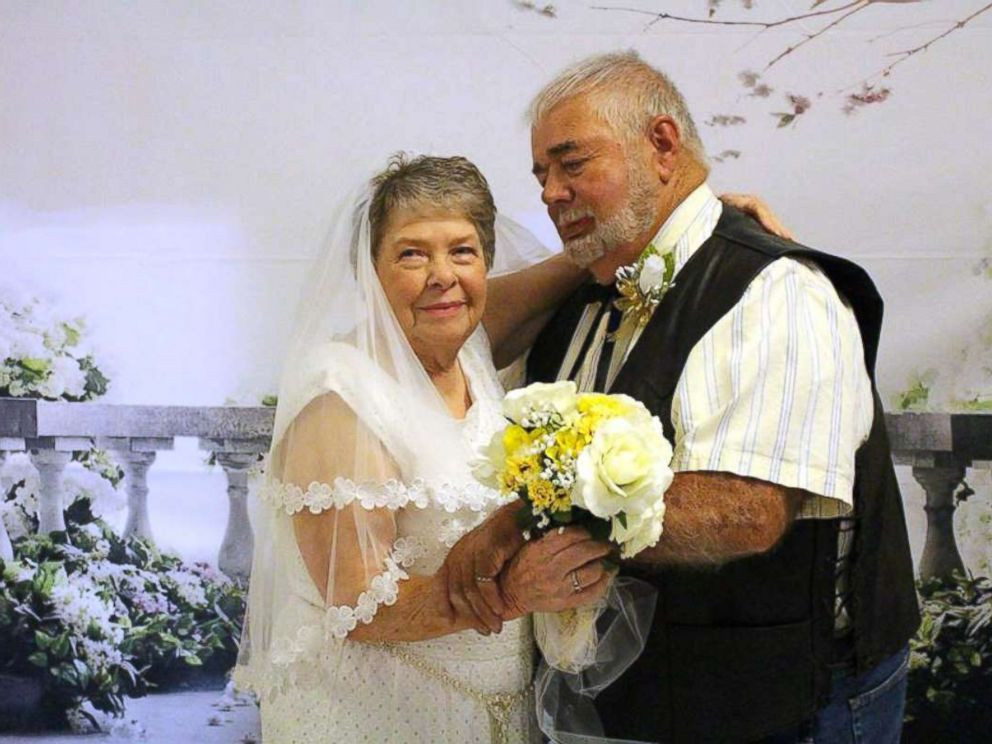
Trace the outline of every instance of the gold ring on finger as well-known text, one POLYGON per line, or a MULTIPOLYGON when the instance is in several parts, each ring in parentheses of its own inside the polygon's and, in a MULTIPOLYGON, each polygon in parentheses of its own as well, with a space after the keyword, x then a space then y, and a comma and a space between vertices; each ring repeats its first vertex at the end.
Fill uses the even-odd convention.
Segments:
POLYGON ((578 577, 577 570, 573 569, 570 573, 570 575, 573 591, 575 593, 581 592, 583 588, 580 582, 578 577))

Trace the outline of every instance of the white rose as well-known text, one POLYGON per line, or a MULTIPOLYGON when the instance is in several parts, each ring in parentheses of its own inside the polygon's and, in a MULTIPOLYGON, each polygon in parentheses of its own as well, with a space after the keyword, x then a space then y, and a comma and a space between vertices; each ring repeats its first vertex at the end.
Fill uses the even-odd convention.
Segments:
POLYGON ((492 437, 487 446, 481 449, 477 455, 470 463, 470 467, 475 478, 485 486, 499 491, 500 486, 498 475, 505 462, 507 455, 503 440, 503 430, 499 430, 492 437))
POLYGON ((649 294, 652 290, 661 285, 664 279, 666 268, 664 258, 656 254, 652 254, 643 263, 638 280, 638 285, 642 293, 649 294))
POLYGON ((652 547, 657 543, 662 533, 665 510, 664 497, 659 497, 656 502, 646 510, 636 515, 626 515, 626 528, 617 517, 613 517, 610 539, 621 546, 621 557, 625 559, 633 557, 645 548, 652 547))
POLYGON ((655 416, 647 420, 621 417, 605 421, 597 429, 590 443, 580 454, 576 462, 576 483, 573 492, 573 503, 602 518, 612 517, 623 510, 631 518, 651 508, 672 482, 673 474, 669 467, 673 449, 664 437, 660 422, 655 416))
POLYGON ((577 392, 576 384, 571 381, 552 383, 534 383, 523 388, 511 391, 505 396, 502 407, 503 415, 519 425, 523 418, 529 411, 537 409, 553 409, 564 417, 575 410, 575 399, 577 392))

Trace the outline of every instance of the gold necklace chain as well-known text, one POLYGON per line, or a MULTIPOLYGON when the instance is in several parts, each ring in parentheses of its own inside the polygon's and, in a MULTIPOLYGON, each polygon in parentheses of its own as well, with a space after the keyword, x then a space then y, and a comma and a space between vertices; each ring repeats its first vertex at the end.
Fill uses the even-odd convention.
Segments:
POLYGON ((375 644, 382 650, 430 677, 450 687, 479 702, 485 707, 489 720, 492 744, 510 744, 508 727, 511 709, 516 705, 527 701, 533 682, 517 692, 495 693, 484 693, 450 674, 440 667, 419 656, 410 653, 398 645, 388 644, 375 644))

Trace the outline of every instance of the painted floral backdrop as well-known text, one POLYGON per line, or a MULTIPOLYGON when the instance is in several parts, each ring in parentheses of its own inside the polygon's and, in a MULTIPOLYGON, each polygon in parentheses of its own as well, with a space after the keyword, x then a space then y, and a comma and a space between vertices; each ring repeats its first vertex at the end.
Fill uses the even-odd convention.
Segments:
MULTIPOLYGON (((992 156, 985 144, 992 103, 992 3, 978 0, 482 0, 413 3, 238 0, 178 8, 174 3, 0 2, 0 211, 0 394, 112 402, 202 405, 257 402, 275 390, 279 363, 307 259, 322 239, 334 200, 400 150, 466 154, 486 172, 500 208, 555 243, 532 177, 525 107, 540 85, 565 65, 587 54, 630 47, 669 73, 685 93, 710 155, 716 189, 760 193, 808 245, 852 258, 870 271, 887 303, 879 367, 879 384, 890 410, 992 411, 992 156)), ((190 441, 178 441, 175 451, 160 453, 149 475, 151 516, 158 543, 183 555, 187 568, 214 557, 224 529, 223 476, 190 441)), ((992 480, 987 469, 972 469, 961 492, 954 523, 965 563, 976 575, 988 574, 992 557, 992 480)), ((87 502, 118 532, 120 493, 98 474, 100 456, 71 465, 66 478, 67 507, 87 502)), ((32 493, 29 470, 16 458, 4 465, 5 519, 29 531, 32 493)), ((934 599, 939 627, 972 629, 989 588, 975 584, 964 608, 946 597, 934 599)), ((904 467, 900 472, 917 559, 925 526, 922 492, 904 467)), ((961 638, 930 643, 928 653, 969 670, 972 649, 961 638)), ((106 595, 124 577, 100 577, 92 591, 106 595)))

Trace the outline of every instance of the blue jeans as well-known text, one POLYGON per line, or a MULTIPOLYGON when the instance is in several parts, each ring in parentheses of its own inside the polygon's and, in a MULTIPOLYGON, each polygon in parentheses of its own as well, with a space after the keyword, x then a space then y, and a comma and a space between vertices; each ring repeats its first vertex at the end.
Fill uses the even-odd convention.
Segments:
POLYGON ((762 744, 898 744, 900 740, 906 693, 909 651, 908 647, 884 660, 861 676, 855 676, 849 672, 834 672, 829 703, 817 711, 812 718, 791 729, 763 739, 762 744))

